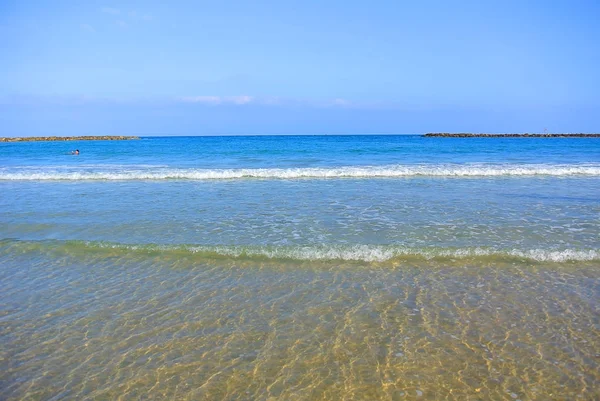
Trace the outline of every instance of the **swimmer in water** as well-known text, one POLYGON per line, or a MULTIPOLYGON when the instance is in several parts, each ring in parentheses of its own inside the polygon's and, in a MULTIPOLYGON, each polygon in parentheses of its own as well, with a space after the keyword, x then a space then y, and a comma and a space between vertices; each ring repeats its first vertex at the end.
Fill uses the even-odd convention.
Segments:
POLYGON ((72 155, 79 155, 80 152, 77 148, 76 150, 71 152, 72 155))

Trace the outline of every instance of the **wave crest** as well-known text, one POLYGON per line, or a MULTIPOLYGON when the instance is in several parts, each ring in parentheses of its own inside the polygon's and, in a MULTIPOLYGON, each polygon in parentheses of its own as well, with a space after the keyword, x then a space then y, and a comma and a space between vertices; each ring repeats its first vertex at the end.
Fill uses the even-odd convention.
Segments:
POLYGON ((68 181, 83 180, 193 180, 273 179, 304 179, 367 178, 453 177, 552 176, 600 176, 600 165, 489 165, 473 164, 471 165, 410 165, 364 166, 297 168, 255 168, 221 169, 171 168, 159 167, 155 168, 138 166, 130 168, 125 167, 113 168, 106 166, 95 169, 82 169, 47 167, 0 169, 0 180, 64 180, 68 181))
POLYGON ((284 246, 188 245, 130 244, 103 242, 77 241, 33 241, 5 240, 0 243, 5 252, 15 248, 21 250, 49 250, 69 253, 80 251, 90 252, 95 251, 115 251, 119 253, 159 254, 171 254, 176 255, 185 254, 211 258, 258 259, 310 261, 338 261, 383 262, 417 259, 427 260, 446 259, 492 259, 496 260, 521 259, 540 262, 600 261, 600 249, 524 249, 499 249, 475 247, 471 248, 443 248, 439 247, 417 248, 394 245, 368 245, 364 244, 344 245, 284 246))

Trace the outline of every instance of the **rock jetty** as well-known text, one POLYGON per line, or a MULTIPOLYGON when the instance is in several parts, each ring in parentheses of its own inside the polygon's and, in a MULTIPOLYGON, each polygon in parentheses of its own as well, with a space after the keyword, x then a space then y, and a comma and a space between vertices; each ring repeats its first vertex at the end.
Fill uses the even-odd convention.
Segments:
POLYGON ((425 137, 437 137, 460 138, 482 138, 480 137, 489 138, 555 138, 559 137, 576 138, 596 138, 600 137, 600 134, 596 133, 534 133, 512 134, 496 134, 474 133, 428 133, 422 136, 425 137))
POLYGON ((91 140, 95 141, 104 140, 136 140, 141 138, 134 136, 63 136, 51 136, 47 137, 16 137, 12 138, 8 137, 0 137, 0 142, 21 142, 44 141, 76 141, 91 140))

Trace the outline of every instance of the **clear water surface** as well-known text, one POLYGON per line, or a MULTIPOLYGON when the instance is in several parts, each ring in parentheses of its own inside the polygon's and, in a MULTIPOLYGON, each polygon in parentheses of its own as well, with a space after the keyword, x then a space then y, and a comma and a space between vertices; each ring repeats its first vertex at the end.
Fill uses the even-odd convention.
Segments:
POLYGON ((428 138, 409 136, 184 137, 144 138, 132 141, 2 143, 0 151, 0 399, 225 399, 229 400, 320 399, 594 400, 600 398, 600 140, 577 138, 428 138))

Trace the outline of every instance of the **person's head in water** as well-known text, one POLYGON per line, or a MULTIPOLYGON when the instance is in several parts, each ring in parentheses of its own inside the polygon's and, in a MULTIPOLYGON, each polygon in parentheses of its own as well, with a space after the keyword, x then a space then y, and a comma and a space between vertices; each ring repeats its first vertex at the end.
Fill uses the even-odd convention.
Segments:
POLYGON ((72 154, 77 155, 79 155, 80 152, 77 148, 76 150, 72 152, 72 154))

